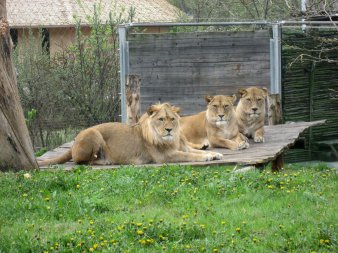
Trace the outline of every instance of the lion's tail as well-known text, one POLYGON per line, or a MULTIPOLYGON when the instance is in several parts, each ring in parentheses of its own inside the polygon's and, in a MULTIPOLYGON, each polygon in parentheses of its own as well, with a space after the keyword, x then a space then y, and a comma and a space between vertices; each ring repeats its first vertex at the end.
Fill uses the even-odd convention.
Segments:
POLYGON ((50 159, 42 161, 38 161, 38 165, 41 166, 51 165, 56 164, 62 164, 70 160, 71 160, 72 156, 72 152, 70 148, 67 152, 55 158, 50 159))

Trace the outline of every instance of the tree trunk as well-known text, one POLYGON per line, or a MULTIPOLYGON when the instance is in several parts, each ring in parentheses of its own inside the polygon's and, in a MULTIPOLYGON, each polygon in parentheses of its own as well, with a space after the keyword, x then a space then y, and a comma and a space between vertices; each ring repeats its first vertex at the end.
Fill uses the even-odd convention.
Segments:
MULTIPOLYGON (((282 124, 282 109, 281 98, 280 94, 270 94, 268 97, 268 117, 269 125, 273 125, 282 124)), ((277 172, 283 168, 284 167, 284 163, 283 154, 278 154, 272 162, 272 170, 273 172, 277 172)))
POLYGON ((0 170, 16 170, 38 168, 34 155, 33 149, 26 124, 18 93, 15 69, 12 60, 12 42, 9 33, 9 27, 6 18, 6 0, 1 0, 0 3, 0 148, 0 170))
POLYGON ((267 101, 268 103, 268 119, 269 125, 273 125, 282 124, 282 115, 281 100, 281 96, 278 94, 269 94, 267 101))
POLYGON ((140 92, 141 80, 140 76, 136 75, 129 75, 128 77, 127 75, 126 88, 126 96, 127 116, 127 124, 128 124, 132 125, 137 123, 140 117, 140 92))

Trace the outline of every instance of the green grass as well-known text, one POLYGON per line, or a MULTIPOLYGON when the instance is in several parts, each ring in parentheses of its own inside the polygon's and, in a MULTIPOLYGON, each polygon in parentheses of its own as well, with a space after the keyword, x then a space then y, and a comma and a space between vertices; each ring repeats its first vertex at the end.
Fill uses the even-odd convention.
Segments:
POLYGON ((278 174, 271 173, 269 169, 238 174, 232 173, 232 167, 200 167, 168 166, 157 168, 140 168, 126 167, 116 170, 92 170, 81 166, 70 172, 60 170, 48 171, 30 172, 31 178, 24 177, 25 172, 13 173, 0 173, 0 252, 204 252, 337 252, 338 217, 337 182, 337 171, 319 164, 312 167, 290 166, 278 174))

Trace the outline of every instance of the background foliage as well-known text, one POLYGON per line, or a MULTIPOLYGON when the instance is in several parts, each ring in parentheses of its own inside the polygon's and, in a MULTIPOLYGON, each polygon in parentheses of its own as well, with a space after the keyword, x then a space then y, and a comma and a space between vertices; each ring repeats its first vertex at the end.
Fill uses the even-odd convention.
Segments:
POLYGON ((30 33, 28 44, 17 48, 15 52, 15 64, 17 68, 19 90, 31 137, 35 147, 46 146, 50 148, 61 144, 71 139, 79 129, 107 121, 118 121, 120 112, 119 87, 119 55, 118 51, 117 24, 127 22, 120 17, 110 16, 110 20, 103 24, 98 18, 98 13, 96 12, 90 17, 91 31, 89 36, 83 34, 80 24, 76 28, 76 37, 75 42, 72 46, 50 57, 45 45, 41 47, 43 39, 42 32, 37 37, 30 33))

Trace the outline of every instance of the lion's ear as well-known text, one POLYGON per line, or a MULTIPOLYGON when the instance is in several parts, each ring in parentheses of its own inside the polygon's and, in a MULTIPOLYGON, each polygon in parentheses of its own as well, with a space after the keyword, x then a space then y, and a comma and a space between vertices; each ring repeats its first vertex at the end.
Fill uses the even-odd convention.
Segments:
POLYGON ((205 100, 208 104, 212 101, 214 97, 209 95, 207 95, 203 98, 205 98, 205 100))
POLYGON ((264 87, 262 87, 261 90, 263 91, 264 97, 267 97, 269 93, 267 89, 264 87))
POLYGON ((234 105, 235 101, 236 103, 237 97, 234 93, 232 96, 232 102, 234 105))
POLYGON ((147 111, 148 115, 152 115, 153 113, 158 111, 158 106, 154 105, 150 105, 152 106, 149 106, 147 111))
POLYGON ((171 107, 172 111, 178 114, 180 114, 181 110, 181 108, 180 107, 172 106, 171 107))
POLYGON ((239 88, 241 89, 238 89, 238 92, 240 95, 242 97, 246 96, 248 92, 247 91, 247 90, 243 88, 239 88))

